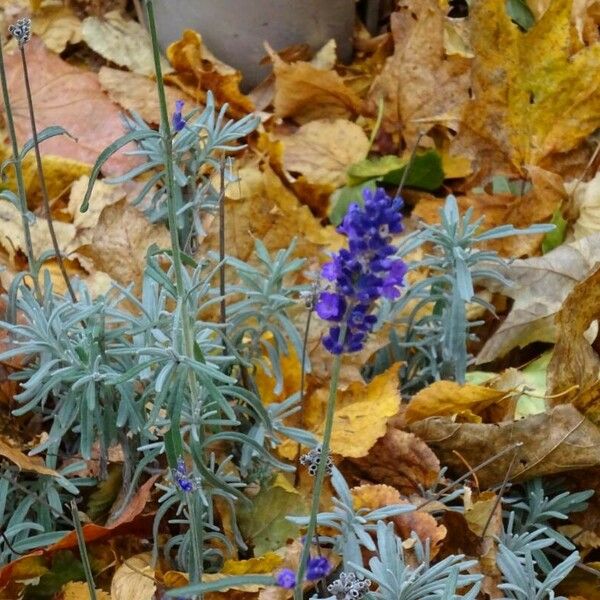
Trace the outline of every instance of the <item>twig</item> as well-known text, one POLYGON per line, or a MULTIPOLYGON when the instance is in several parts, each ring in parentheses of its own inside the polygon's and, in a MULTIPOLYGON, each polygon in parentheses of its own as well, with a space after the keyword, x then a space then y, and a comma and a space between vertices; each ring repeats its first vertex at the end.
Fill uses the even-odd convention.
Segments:
POLYGON ((420 132, 411 152, 409 160, 405 167, 402 177, 395 195, 395 199, 400 196, 404 186, 407 179, 408 174, 412 165, 414 161, 419 144, 424 134, 423 132, 420 132))

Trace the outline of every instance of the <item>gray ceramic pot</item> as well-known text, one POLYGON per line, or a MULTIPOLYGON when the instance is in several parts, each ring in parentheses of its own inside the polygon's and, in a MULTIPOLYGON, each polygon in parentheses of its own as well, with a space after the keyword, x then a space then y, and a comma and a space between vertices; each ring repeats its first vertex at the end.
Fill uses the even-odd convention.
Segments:
POLYGON ((266 40, 277 51, 294 44, 306 43, 316 50, 333 37, 338 43, 338 56, 343 60, 349 59, 352 49, 352 37, 354 18, 355 0, 155 0, 154 5, 160 42, 163 47, 180 38, 183 30, 189 28, 201 33, 209 49, 220 59, 241 70, 244 76, 244 87, 250 87, 260 82, 269 71, 267 67, 260 67, 259 62, 266 54, 263 44, 266 40))

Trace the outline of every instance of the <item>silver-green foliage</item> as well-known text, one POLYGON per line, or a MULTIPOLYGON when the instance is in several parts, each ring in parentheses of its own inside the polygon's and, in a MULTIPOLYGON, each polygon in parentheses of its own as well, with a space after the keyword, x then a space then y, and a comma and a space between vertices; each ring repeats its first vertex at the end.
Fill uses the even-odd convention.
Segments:
POLYGON ((477 565, 477 560, 467 560, 461 555, 451 555, 436 563, 431 562, 428 542, 424 545, 416 534, 412 535, 413 549, 417 563, 416 567, 411 566, 405 559, 402 541, 394 532, 394 524, 378 521, 376 529, 376 539, 377 555, 369 560, 369 568, 364 568, 361 564, 353 565, 357 572, 370 579, 377 587, 376 591, 370 593, 370 597, 379 600, 475 600, 479 592, 482 576, 478 574, 470 574, 469 570, 477 565))
POLYGON ((440 213, 440 223, 435 225, 423 225, 422 229, 407 237, 397 253, 403 257, 423 246, 427 252, 422 260, 409 263, 409 270, 428 269, 429 275, 409 287, 399 300, 382 304, 379 323, 391 322, 396 325, 389 346, 382 351, 375 366, 376 373, 384 370, 391 360, 402 362, 401 379, 405 390, 413 392, 435 380, 449 378, 463 384, 470 358, 467 348, 468 341, 473 338, 472 328, 481 323, 469 322, 467 315, 468 304, 476 304, 493 313, 495 308, 474 292, 477 282, 486 279, 500 282, 505 285, 510 285, 494 266, 508 263, 494 251, 481 249, 481 245, 491 240, 517 235, 546 232, 552 229, 553 225, 534 225, 524 229, 517 229, 510 225, 505 225, 481 232, 482 218, 473 221, 471 207, 461 216, 455 196, 449 195, 440 213))

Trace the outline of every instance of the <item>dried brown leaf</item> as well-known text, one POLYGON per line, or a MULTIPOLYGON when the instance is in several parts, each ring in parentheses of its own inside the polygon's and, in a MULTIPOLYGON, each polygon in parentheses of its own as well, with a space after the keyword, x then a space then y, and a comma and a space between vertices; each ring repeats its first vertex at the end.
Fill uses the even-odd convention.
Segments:
POLYGON ((509 287, 501 287, 491 283, 487 286, 494 291, 500 291, 514 300, 511 312, 485 344, 477 357, 477 364, 489 362, 518 346, 522 347, 534 341, 554 342, 556 338, 556 329, 553 316, 560 310, 565 299, 578 282, 584 279, 600 258, 600 233, 582 239, 570 244, 564 244, 544 256, 525 259, 516 260, 507 267, 499 270, 514 284, 509 287))
POLYGON ((431 486, 437 481, 440 470, 440 464, 436 456, 423 440, 411 433, 390 427, 384 437, 379 440, 371 449, 368 455, 359 459, 350 460, 354 472, 360 477, 372 481, 392 486, 407 496, 419 492, 420 487, 427 488, 431 486))
MULTIPOLYGON (((433 417, 410 425, 410 429, 430 446, 442 464, 446 465, 457 472, 464 472, 465 462, 473 467, 518 443, 522 444, 517 450, 517 460, 511 472, 511 480, 518 481, 541 476, 600 466, 600 430, 571 404, 554 407, 550 413, 535 415, 513 422, 494 424, 455 423, 449 417, 433 417)), ((482 489, 488 488, 503 481, 513 457, 513 452, 508 451, 487 466, 476 472, 482 489)))

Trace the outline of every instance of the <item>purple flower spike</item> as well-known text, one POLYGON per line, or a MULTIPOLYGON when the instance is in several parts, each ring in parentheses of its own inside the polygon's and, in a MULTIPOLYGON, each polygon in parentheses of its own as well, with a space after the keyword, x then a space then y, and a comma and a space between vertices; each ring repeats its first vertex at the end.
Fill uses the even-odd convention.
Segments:
POLYGON ((310 581, 318 580, 328 575, 331 570, 331 566, 327 558, 323 556, 319 556, 314 558, 309 559, 307 564, 306 579, 310 581))
POLYGON ((179 457, 177 461, 177 467, 172 470, 172 476, 175 483, 179 488, 179 489, 185 493, 189 493, 196 489, 196 483, 187 471, 183 458, 179 457))
POLYGON ((277 575, 276 579, 277 585, 283 588, 288 589, 293 589, 296 584, 296 577, 294 571, 288 568, 283 568, 277 575))
POLYGON ((172 116, 172 123, 173 129, 177 132, 181 131, 186 125, 186 121, 182 114, 182 110, 185 103, 183 100, 177 100, 175 104, 175 111, 172 116))
POLYGON ((372 313, 377 300, 383 297, 392 300, 398 298, 407 270, 406 264, 401 259, 393 258, 397 248, 391 244, 391 236, 402 232, 402 199, 389 197, 382 188, 375 191, 364 190, 364 208, 355 203, 350 206, 346 215, 338 230, 348 238, 348 248, 333 254, 331 261, 323 266, 321 274, 323 278, 333 283, 336 290, 321 292, 315 308, 322 319, 335 323, 323 340, 325 347, 333 354, 361 351, 368 335, 373 329, 377 319, 372 313), (341 339, 341 323, 346 325, 345 337, 341 339))

